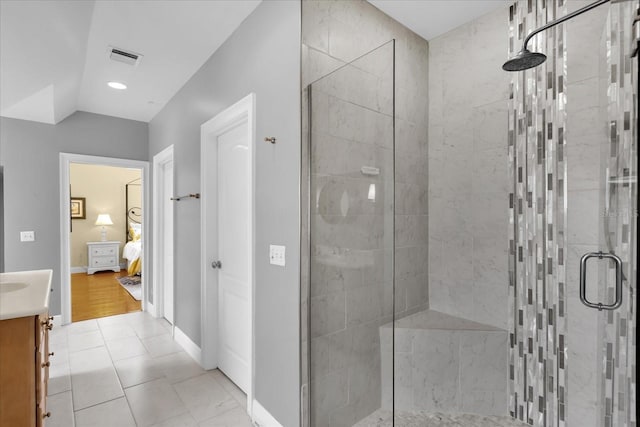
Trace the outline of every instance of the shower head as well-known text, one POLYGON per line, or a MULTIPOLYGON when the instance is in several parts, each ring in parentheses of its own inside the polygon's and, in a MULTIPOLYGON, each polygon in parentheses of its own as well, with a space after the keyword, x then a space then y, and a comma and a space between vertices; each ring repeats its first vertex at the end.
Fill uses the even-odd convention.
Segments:
POLYGON ((542 53, 532 52, 527 49, 527 44, 535 35, 550 28, 599 6, 609 2, 610 0, 598 0, 594 2, 557 19, 546 24, 538 28, 529 34, 524 40, 522 50, 514 57, 506 62, 502 67, 504 71, 520 71, 535 67, 541 64, 546 60, 546 56, 542 53))
POLYGON ((523 48, 518 54, 503 64, 502 68, 506 71, 520 71, 535 67, 541 64, 546 61, 546 55, 536 52, 532 52, 525 48, 523 48))

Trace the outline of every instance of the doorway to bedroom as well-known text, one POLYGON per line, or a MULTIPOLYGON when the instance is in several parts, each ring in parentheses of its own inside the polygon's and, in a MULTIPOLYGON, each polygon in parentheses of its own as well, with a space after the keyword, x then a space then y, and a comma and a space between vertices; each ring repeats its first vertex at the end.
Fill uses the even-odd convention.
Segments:
POLYGON ((141 253, 142 205, 141 170, 137 169, 91 164, 71 163, 69 169, 71 199, 70 254, 72 322, 97 318, 141 310, 141 253))
POLYGON ((145 178, 147 174, 147 162, 66 154, 60 154, 61 190, 62 278, 61 294, 63 324, 140 311, 145 309, 144 274, 146 267, 144 260, 145 198, 145 178))

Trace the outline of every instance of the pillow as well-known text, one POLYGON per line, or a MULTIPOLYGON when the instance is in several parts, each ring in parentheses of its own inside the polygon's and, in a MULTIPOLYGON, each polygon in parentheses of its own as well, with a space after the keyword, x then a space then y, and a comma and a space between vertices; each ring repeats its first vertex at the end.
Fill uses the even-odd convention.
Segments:
POLYGON ((134 222, 130 223, 129 231, 129 235, 131 239, 131 240, 136 241, 140 240, 142 231, 142 225, 138 223, 132 223, 134 222))

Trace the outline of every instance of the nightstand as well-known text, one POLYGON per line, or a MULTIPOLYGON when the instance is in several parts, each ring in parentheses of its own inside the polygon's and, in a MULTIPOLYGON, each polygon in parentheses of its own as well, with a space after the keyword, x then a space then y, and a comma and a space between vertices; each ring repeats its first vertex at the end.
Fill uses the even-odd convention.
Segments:
POLYGON ((120 272, 119 253, 120 241, 100 241, 98 242, 87 242, 88 256, 88 265, 87 274, 90 275, 98 271, 107 270, 111 270, 115 272, 120 272))

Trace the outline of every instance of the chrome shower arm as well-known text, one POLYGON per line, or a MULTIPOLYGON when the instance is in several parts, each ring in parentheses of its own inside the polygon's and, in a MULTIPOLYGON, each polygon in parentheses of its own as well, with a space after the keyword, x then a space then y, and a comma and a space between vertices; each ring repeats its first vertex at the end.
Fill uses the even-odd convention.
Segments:
POLYGON ((523 45, 523 50, 527 50, 527 45, 531 38, 537 34, 548 29, 579 15, 588 11, 611 1, 612 0, 598 0, 598 1, 583 7, 577 10, 555 20, 548 23, 537 29, 528 35, 525 39, 523 45))

